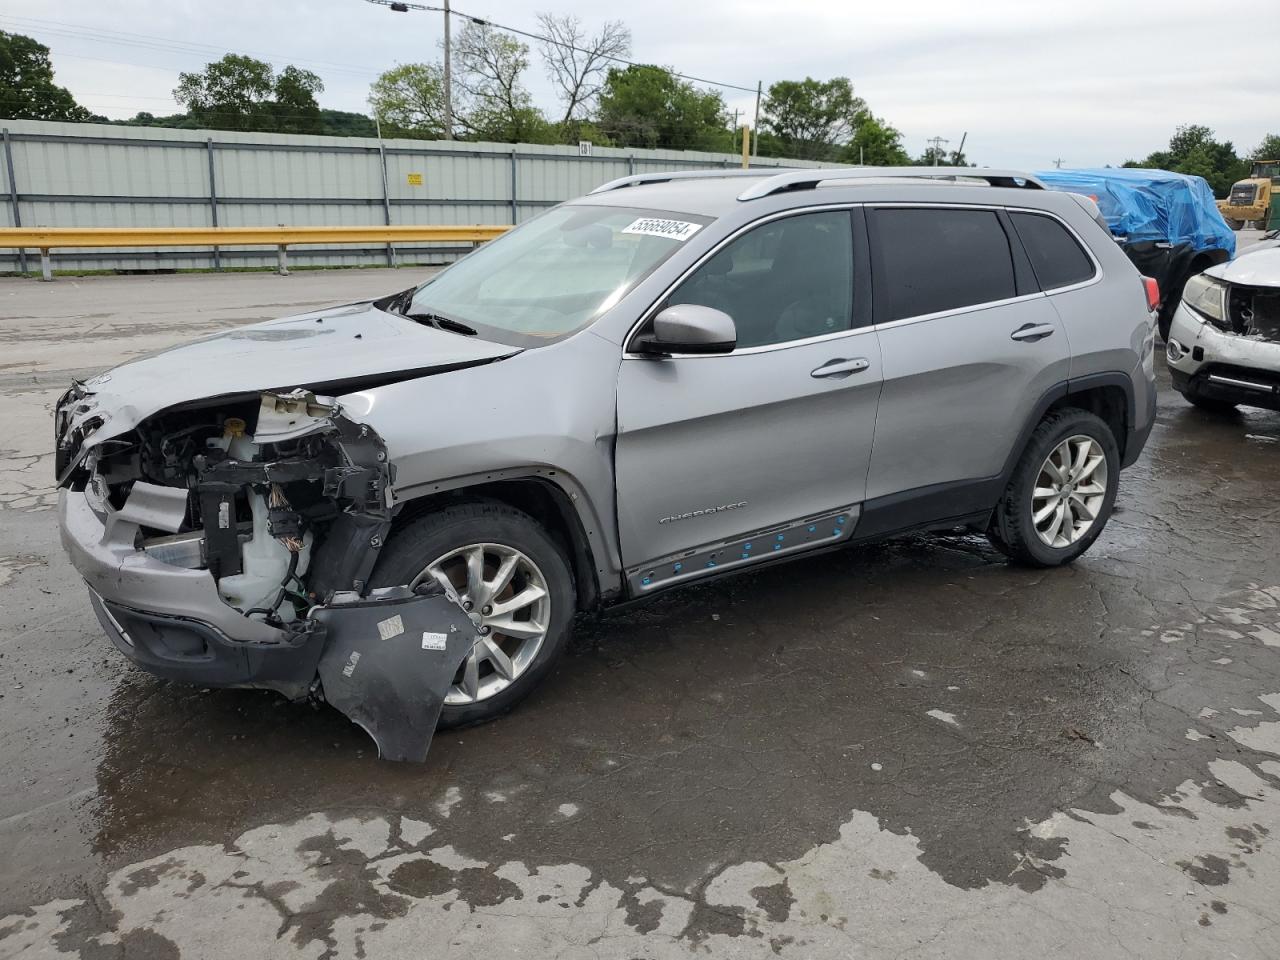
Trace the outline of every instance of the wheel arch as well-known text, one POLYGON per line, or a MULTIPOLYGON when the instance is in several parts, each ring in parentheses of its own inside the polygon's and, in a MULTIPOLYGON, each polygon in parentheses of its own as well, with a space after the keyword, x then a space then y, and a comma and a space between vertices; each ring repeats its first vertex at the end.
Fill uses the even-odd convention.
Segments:
POLYGON ((1059 383, 1044 393, 1024 423, 1017 440, 1011 449, 1000 477, 1000 490, 1007 484, 1034 431, 1044 417, 1056 410, 1068 407, 1081 408, 1097 415, 1112 428, 1123 463, 1126 448, 1137 420, 1133 382, 1130 376, 1121 372, 1113 371, 1087 375, 1059 383))
POLYGON ((1066 407, 1073 407, 1083 409, 1094 414, 1108 424, 1116 441, 1123 463, 1127 444, 1136 422, 1132 381, 1127 375, 1116 373, 1083 378, 1069 384, 1067 393, 1052 403, 1045 413, 1066 407))
POLYGON ((552 468, 528 467, 495 471, 432 485, 430 489, 405 502, 393 521, 391 533, 424 514, 458 503, 476 500, 487 500, 502 503, 528 514, 540 523, 563 550, 573 572, 578 609, 593 609, 617 595, 621 588, 619 577, 597 514, 583 490, 570 475, 552 468))

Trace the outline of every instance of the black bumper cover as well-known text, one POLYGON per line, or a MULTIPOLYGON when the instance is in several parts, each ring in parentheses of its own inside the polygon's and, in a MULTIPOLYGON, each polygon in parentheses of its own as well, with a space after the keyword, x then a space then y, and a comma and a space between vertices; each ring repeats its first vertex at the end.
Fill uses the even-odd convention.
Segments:
POLYGON ((1174 389, 1188 397, 1212 399, 1270 410, 1280 410, 1280 374, 1273 372, 1220 364, 1207 364, 1194 374, 1188 374, 1171 367, 1169 371, 1174 389), (1213 374, 1256 385, 1253 387, 1238 387, 1208 379, 1213 374))
POLYGON ((455 674, 477 640, 476 628, 454 598, 432 581, 416 594, 404 587, 384 588, 364 598, 354 594, 336 595, 329 606, 314 608, 293 643, 273 644, 235 641, 203 621, 140 611, 107 601, 91 591, 92 606, 109 638, 136 666, 163 678, 205 686, 266 688, 297 699, 309 694, 318 679, 325 700, 363 728, 373 738, 383 759, 420 762, 424 759, 455 674))
POLYGON ((306 696, 315 677, 326 634, 321 628, 304 635, 298 644, 268 644, 233 641, 217 629, 201 621, 140 611, 104 600, 90 590, 93 609, 110 640, 128 658, 144 670, 166 679, 211 687, 249 687, 275 690, 295 700, 306 696))

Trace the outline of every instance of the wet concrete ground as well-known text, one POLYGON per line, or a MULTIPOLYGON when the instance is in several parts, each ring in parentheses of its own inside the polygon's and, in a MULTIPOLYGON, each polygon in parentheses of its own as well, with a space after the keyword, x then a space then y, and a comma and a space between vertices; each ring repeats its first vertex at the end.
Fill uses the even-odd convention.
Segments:
POLYGON ((1158 423, 1142 460, 1122 477, 1118 512, 1091 552, 1067 570, 1012 569, 977 537, 918 537, 808 560, 681 592, 579 626, 570 655, 547 685, 505 720, 439 737, 425 767, 379 763, 366 737, 334 711, 285 704, 271 694, 184 689, 134 671, 101 636, 80 584, 58 548, 49 479, 49 408, 70 375, 226 325, 407 286, 405 271, 0 283, 0 770, 0 957, 80 954, 87 957, 460 956, 669 957, 703 952, 734 957, 1280 957, 1280 414, 1252 411, 1217 419, 1187 406, 1162 377, 1158 423))

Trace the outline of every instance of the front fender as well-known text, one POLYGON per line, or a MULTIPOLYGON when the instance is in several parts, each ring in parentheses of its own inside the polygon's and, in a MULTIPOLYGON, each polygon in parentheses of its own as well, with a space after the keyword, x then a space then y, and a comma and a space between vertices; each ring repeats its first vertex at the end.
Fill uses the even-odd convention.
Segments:
POLYGON ((341 397, 344 409, 351 418, 369 425, 383 440, 396 471, 392 494, 397 503, 487 483, 533 477, 556 485, 571 503, 589 543, 603 593, 609 593, 622 581, 617 529, 613 456, 616 427, 616 390, 620 348, 586 331, 576 336, 490 364, 383 386, 341 397))

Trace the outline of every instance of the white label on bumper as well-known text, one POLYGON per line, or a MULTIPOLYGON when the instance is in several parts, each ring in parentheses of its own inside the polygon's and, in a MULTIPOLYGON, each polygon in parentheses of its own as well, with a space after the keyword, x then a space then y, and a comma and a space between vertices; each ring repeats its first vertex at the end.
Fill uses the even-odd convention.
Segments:
POLYGON ((701 228, 700 224, 669 219, 651 218, 638 218, 620 232, 624 234, 634 234, 656 236, 683 242, 691 237, 701 228))
POLYGON ((423 632, 422 637, 422 650, 441 651, 446 650, 447 634, 431 632, 423 632))
POLYGON ((379 622, 377 626, 380 638, 385 641, 389 640, 404 633, 405 631, 402 618, 399 614, 379 622))
POLYGON ((357 651, 352 651, 349 658, 347 665, 343 668, 342 672, 344 676, 350 678, 354 672, 362 655, 357 651))

